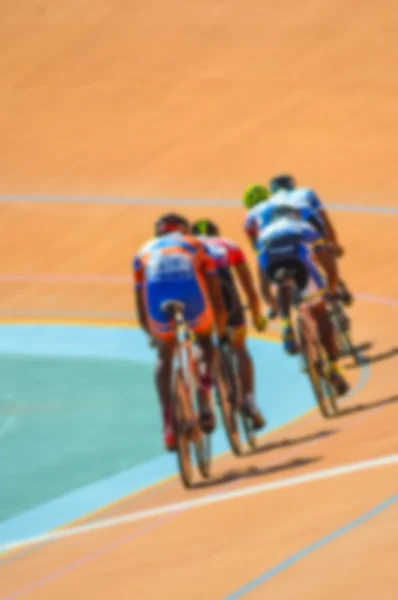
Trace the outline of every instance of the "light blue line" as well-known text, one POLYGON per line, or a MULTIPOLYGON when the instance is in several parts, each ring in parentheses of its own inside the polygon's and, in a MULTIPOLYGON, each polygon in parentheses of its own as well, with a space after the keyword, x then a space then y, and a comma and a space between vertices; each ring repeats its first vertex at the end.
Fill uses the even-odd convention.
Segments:
MULTIPOLYGON (((142 204, 147 205, 170 206, 207 206, 221 208, 239 207, 243 205, 239 199, 223 199, 161 198, 127 197, 99 196, 93 196, 37 194, 0 194, 0 203, 21 203, 25 202, 32 203, 69 203, 76 204, 81 203, 98 204, 121 205, 137 205, 142 204)), ((334 203, 325 203, 330 210, 348 212, 371 213, 393 215, 398 215, 398 207, 388 206, 370 206, 358 204, 334 203)))
POLYGON ((330 543, 334 541, 375 517, 398 501, 398 493, 397 493, 383 502, 347 524, 295 553, 240 588, 225 598, 225 600, 235 600, 242 597, 272 578, 276 576, 296 563, 330 543))

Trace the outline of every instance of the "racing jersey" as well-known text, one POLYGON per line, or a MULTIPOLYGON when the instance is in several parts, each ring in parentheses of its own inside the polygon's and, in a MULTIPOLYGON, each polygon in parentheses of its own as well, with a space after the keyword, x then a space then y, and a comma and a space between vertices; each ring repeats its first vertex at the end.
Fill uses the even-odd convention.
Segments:
POLYGON ((275 194, 267 201, 261 203, 252 208, 247 216, 245 224, 245 230, 252 239, 256 240, 263 228, 267 227, 274 220, 282 217, 291 215, 296 216, 305 221, 309 222, 313 225, 321 232, 323 232, 323 221, 319 213, 322 208, 320 201, 312 190, 300 189, 291 191, 281 190, 275 194))
POLYGON ((269 261, 271 253, 273 260, 282 260, 286 258, 295 258, 299 256, 300 250, 300 246, 304 245, 309 247, 322 238, 321 234, 312 226, 306 222, 295 218, 287 217, 281 217, 266 227, 262 230, 258 239, 258 259, 259 263, 262 268, 269 261))
POLYGON ((209 253, 214 259, 217 269, 232 267, 246 262, 246 258, 240 247, 230 239, 223 237, 203 236, 199 236, 199 238, 207 248, 209 253))
POLYGON ((215 261, 204 244, 198 238, 178 233, 171 233, 150 241, 141 248, 133 260, 133 276, 136 287, 142 287, 143 283, 152 284, 176 284, 183 281, 188 282, 202 278, 205 273, 214 273, 216 269, 215 261))

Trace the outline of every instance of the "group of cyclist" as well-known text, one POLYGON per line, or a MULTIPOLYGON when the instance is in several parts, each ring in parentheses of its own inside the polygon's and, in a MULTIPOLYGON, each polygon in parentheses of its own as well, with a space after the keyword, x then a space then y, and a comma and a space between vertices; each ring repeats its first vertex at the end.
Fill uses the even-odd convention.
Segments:
MULTIPOLYGON (((184 317, 201 351, 203 365, 200 376, 198 394, 200 410, 199 423, 203 431, 210 433, 216 427, 212 399, 216 355, 213 334, 215 328, 220 343, 230 343, 237 357, 243 393, 243 409, 257 430, 263 428, 266 422, 255 402, 253 363, 246 344, 247 332, 246 321, 236 282, 240 284, 245 295, 253 326, 259 333, 266 329, 268 319, 263 313, 261 299, 244 253, 236 243, 222 235, 217 225, 207 218, 191 223, 181 214, 167 213, 155 222, 155 237, 140 249, 133 262, 136 305, 140 325, 156 343, 158 354, 155 379, 163 417, 163 437, 166 450, 176 450, 172 405, 172 375, 176 336, 173 319, 161 309, 165 301, 174 300, 184 304, 184 317)), ((243 194, 243 203, 247 210, 244 229, 256 253, 261 294, 269 309, 268 317, 280 316, 283 347, 288 354, 296 354, 298 350, 291 318, 291 307, 294 302, 305 301, 309 306, 318 326, 321 341, 328 355, 330 367, 329 380, 341 396, 349 389, 338 362, 339 353, 325 301, 326 295, 337 296, 348 306, 353 300, 340 276, 336 258, 344 254, 334 228, 323 204, 312 189, 297 188, 294 178, 288 174, 272 177, 268 187, 254 184, 243 194), (294 272, 295 288, 280 285, 277 275, 283 268, 294 272)))

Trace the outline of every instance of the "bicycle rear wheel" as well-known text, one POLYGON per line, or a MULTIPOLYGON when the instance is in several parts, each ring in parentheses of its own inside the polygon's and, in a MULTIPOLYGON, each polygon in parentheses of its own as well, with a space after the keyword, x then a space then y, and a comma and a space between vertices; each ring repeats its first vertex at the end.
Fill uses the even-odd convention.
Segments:
POLYGON ((246 439, 249 446, 254 451, 257 447, 257 441, 256 430, 254 429, 252 419, 249 417, 241 409, 241 416, 245 433, 246 439))
POLYGON ((297 331, 301 352, 304 359, 308 376, 319 408, 321 413, 325 418, 329 418, 331 414, 328 389, 324 384, 322 370, 322 353, 319 341, 315 340, 311 333, 310 328, 304 317, 300 314, 297 319, 297 331))
POLYGON ((216 394, 229 444, 234 454, 238 456, 242 456, 242 447, 240 437, 238 424, 237 399, 235 392, 235 386, 234 375, 230 364, 228 358, 223 350, 219 350, 217 375, 216 378, 216 394))
POLYGON ((191 488, 193 480, 193 472, 189 434, 188 425, 191 414, 189 408, 189 390, 181 368, 177 368, 174 374, 173 389, 174 418, 177 437, 178 462, 180 475, 183 485, 187 488, 191 488))
POLYGON ((203 478, 209 478, 211 474, 211 438, 209 434, 204 434, 202 433, 194 443, 195 447, 195 452, 198 468, 203 478))

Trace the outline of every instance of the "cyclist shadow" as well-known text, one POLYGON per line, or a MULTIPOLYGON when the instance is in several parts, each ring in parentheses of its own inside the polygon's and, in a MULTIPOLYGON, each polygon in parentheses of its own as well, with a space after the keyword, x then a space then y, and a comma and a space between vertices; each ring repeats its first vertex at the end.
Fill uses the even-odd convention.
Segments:
POLYGON ((246 452, 243 456, 249 456, 286 448, 319 440, 333 435, 338 433, 339 429, 325 429, 295 438, 287 438, 273 442, 266 443, 246 452))
POLYGON ((371 402, 366 404, 360 404, 345 408, 339 410, 339 412, 333 418, 338 418, 361 412, 373 410, 379 408, 393 404, 398 402, 398 395, 395 395, 388 398, 371 402))
POLYGON ((344 369, 353 369, 358 368, 362 366, 371 364, 392 358, 398 355, 398 347, 393 347, 386 351, 380 352, 379 354, 371 355, 361 355, 361 359, 360 364, 352 363, 345 365, 344 369))
POLYGON ((322 460, 322 457, 304 457, 302 458, 297 458, 284 463, 281 463, 263 468, 252 465, 244 469, 234 469, 229 471, 218 477, 215 477, 207 481, 203 481, 196 483, 193 487, 195 490, 218 486, 252 478, 265 476, 290 470, 313 464, 322 460))

